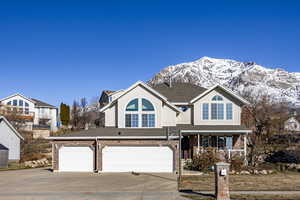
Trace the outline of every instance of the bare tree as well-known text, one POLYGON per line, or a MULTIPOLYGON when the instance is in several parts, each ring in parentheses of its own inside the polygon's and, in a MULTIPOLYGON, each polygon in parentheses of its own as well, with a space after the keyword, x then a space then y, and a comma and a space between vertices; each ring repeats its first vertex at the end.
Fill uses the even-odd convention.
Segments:
POLYGON ((266 152, 268 147, 268 140, 272 135, 280 133, 283 130, 284 122, 287 118, 288 114, 288 106, 284 101, 280 102, 275 102, 267 95, 262 92, 260 93, 255 93, 250 90, 243 93, 242 96, 250 102, 250 105, 248 105, 243 109, 242 116, 242 123, 253 130, 253 133, 248 135, 248 145, 249 149, 248 154, 248 163, 254 167, 256 165, 260 155, 266 152))
POLYGON ((79 115, 80 111, 78 102, 75 99, 73 102, 71 113, 71 120, 72 128, 74 129, 78 129, 80 119, 79 115))

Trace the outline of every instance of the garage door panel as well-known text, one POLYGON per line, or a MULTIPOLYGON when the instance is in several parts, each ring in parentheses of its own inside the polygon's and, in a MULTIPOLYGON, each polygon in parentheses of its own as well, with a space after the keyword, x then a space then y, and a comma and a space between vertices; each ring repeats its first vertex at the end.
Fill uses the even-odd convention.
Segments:
POLYGON ((59 171, 64 172, 92 172, 93 170, 93 164, 94 156, 93 151, 91 148, 87 147, 70 147, 64 146, 59 149, 59 171))
POLYGON ((123 146, 112 146, 110 147, 105 147, 103 150, 103 172, 128 172, 132 171, 139 172, 173 172, 173 151, 168 147, 146 146, 139 147, 123 146))

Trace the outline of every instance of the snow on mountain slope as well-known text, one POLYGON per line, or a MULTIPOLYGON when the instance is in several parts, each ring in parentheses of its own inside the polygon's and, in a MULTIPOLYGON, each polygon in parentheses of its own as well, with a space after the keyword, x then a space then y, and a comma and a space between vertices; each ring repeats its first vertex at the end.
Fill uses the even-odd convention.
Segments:
POLYGON ((169 66, 158 73, 148 82, 151 84, 157 84, 172 79, 172 81, 189 82, 208 88, 218 83, 226 86, 235 91, 242 93, 247 90, 251 91, 255 94, 267 94, 271 96, 274 101, 285 100, 294 104, 299 104, 300 96, 300 73, 290 73, 282 69, 272 69, 261 66, 253 62, 243 62, 227 59, 219 59, 207 57, 202 57, 202 58, 193 62, 185 63, 169 66))

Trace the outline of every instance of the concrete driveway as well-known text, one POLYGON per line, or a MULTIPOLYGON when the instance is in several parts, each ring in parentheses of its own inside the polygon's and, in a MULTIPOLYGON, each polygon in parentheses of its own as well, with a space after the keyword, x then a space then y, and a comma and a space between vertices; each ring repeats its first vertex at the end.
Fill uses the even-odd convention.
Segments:
POLYGON ((177 176, 174 174, 151 174, 111 173, 98 174, 90 173, 53 173, 46 169, 31 169, 27 170, 7 171, 0 171, 0 200, 16 200, 20 199, 25 200, 31 200, 35 199, 44 200, 64 200, 103 199, 107 200, 114 199, 130 200, 153 199, 158 200, 162 199, 166 200, 179 199, 183 199, 177 191, 177 176))

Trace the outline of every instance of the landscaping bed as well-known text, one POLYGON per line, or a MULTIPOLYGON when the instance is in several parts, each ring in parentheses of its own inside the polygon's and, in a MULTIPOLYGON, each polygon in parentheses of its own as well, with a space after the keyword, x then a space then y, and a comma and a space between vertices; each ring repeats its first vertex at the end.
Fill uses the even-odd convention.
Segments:
MULTIPOLYGON (((284 173, 279 173, 264 175, 230 175, 229 179, 230 185, 230 190, 233 191, 300 191, 300 173, 294 172, 282 172, 284 173)), ((178 185, 180 190, 206 191, 214 191, 215 187, 215 180, 214 173, 211 173, 203 175, 183 175, 180 180, 178 185)))

